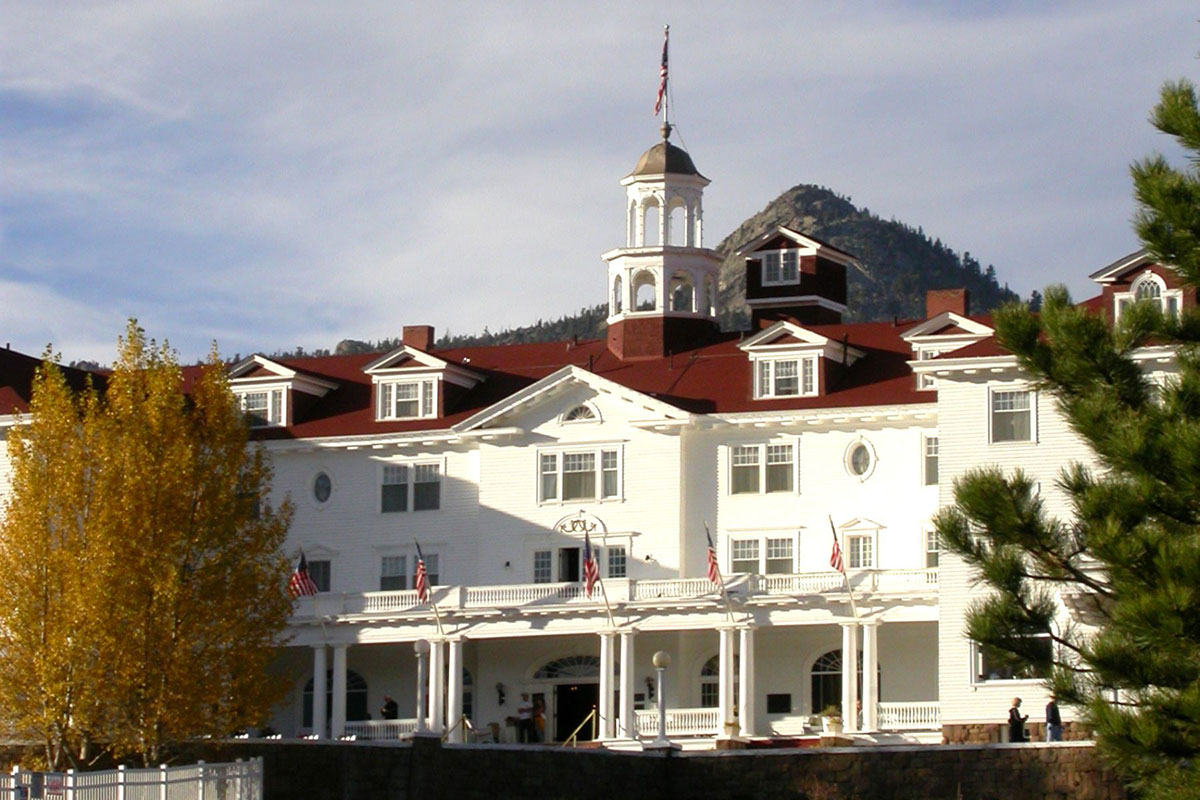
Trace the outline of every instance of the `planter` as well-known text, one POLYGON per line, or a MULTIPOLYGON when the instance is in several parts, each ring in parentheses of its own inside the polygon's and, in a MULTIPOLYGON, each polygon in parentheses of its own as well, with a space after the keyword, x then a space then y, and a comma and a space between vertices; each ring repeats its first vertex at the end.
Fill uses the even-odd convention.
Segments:
POLYGON ((822 716, 822 731, 826 734, 838 735, 842 733, 843 729, 843 724, 841 719, 836 717, 822 716))

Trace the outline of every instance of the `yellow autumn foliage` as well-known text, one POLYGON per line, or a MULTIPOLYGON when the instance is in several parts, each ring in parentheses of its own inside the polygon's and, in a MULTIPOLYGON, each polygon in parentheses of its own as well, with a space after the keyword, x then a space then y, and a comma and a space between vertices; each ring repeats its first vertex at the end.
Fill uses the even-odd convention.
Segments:
POLYGON ((37 375, 29 413, 8 435, 13 488, 0 523, 0 720, 11 734, 43 742, 49 766, 81 766, 100 751, 157 764, 171 744, 199 736, 219 736, 263 722, 284 688, 265 670, 280 643, 291 605, 284 588, 289 568, 281 549, 291 517, 290 502, 269 505, 270 467, 261 448, 248 445, 248 431, 215 352, 189 387, 169 347, 155 345, 132 320, 102 391, 72 392, 58 369, 47 363, 37 375))

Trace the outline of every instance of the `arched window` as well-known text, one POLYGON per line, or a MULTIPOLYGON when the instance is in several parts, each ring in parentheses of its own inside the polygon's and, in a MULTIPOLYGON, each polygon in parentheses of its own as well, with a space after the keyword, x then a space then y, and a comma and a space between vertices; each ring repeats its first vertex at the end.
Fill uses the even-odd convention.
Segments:
MULTIPOLYGON (((346 678, 346 721, 355 721, 368 719, 367 702, 367 682, 356 672, 348 670, 346 678)), ((305 685, 303 693, 303 727, 313 727, 313 681, 311 677, 305 685)), ((326 695, 325 706, 327 714, 327 720, 331 718, 333 674, 331 669, 326 675, 326 695)))
POLYGON ((643 235, 641 245, 649 247, 660 245, 660 207, 656 198, 650 197, 645 200, 642 217, 643 223, 643 235))
POLYGON ((614 278, 612 299, 611 306, 611 314, 615 315, 621 313, 623 306, 623 282, 621 276, 619 275, 614 278))
POLYGON ((1132 288, 1136 299, 1138 300, 1151 299, 1160 299, 1163 293, 1164 285, 1163 281, 1156 276, 1151 274, 1142 276, 1136 280, 1132 288))
POLYGON ((668 217, 668 245, 681 246, 686 243, 686 212, 684 202, 681 198, 672 202, 668 217))
POLYGON ((584 678, 598 678, 600 673, 600 661, 597 656, 587 655, 578 655, 559 658, 547 663, 534 674, 534 680, 572 680, 584 678))
POLYGON ((656 283, 654 275, 646 270, 636 276, 634 282, 634 311, 654 311, 657 306, 657 298, 656 283))
POLYGON ((671 278, 670 290, 671 310, 676 311, 690 312, 694 310, 694 288, 690 277, 685 273, 677 273, 671 278))
POLYGON ((716 306, 717 300, 714 279, 710 276, 705 279, 705 300, 703 308, 711 316, 716 316, 717 312, 716 306))
MULTIPOLYGON (((815 661, 811 673, 811 708, 813 714, 818 714, 830 705, 841 708, 842 674, 842 651, 838 649, 827 652, 815 661)), ((861 697, 862 677, 862 650, 857 653, 857 682, 861 697)), ((876 686, 881 687, 881 669, 877 666, 876 686)))
POLYGON ((595 412, 589 405, 581 404, 571 409, 562 416, 562 422, 590 421, 594 421, 598 418, 595 412))
MULTIPOLYGON (((715 708, 719 706, 719 655, 714 655, 704 663, 700 671, 700 706, 706 708, 715 708)), ((738 684, 740 673, 740 657, 735 654, 734 661, 735 670, 734 675, 734 696, 738 696, 738 684)))

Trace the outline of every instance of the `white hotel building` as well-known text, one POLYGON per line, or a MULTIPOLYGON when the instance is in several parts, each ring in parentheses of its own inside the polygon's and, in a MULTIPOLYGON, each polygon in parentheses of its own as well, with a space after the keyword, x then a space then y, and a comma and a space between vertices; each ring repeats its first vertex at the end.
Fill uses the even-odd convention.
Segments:
MULTIPOLYGON (((951 498, 954 476, 979 465, 1019 466, 1034 475, 1052 512, 1068 510, 1054 483, 1060 467, 1089 453, 994 341, 987 317, 970 316, 963 290, 931 292, 925 320, 842 324, 851 254, 782 227, 743 246, 752 332, 720 333, 715 306, 719 259, 701 240, 703 178, 687 153, 662 139, 623 181, 628 232, 624 245, 607 253, 608 340, 437 350, 430 326, 406 326, 403 346, 388 354, 278 360, 255 356, 232 367, 231 380, 275 464, 274 500, 290 495, 296 506, 288 553, 305 553, 320 594, 299 600, 275 669, 291 690, 271 723, 283 735, 396 737, 416 727, 417 642, 430 642, 427 723, 454 742, 493 723, 505 739, 523 692, 545 701, 547 739, 565 740, 596 707, 596 736, 628 748, 655 732, 652 654, 670 654, 665 695, 671 736, 705 746, 720 738, 798 737, 815 732, 813 715, 830 705, 863 710, 844 717, 845 733, 867 740, 957 740, 1004 721, 1011 696, 1020 694, 1037 722, 1045 695, 1039 684, 998 670, 963 636, 964 612, 974 590, 964 565, 939 551, 929 520, 951 498), (587 598, 581 579, 585 530, 597 552, 604 592, 587 598), (431 575, 436 611, 411 588, 418 540, 431 575), (706 579, 706 527, 711 531, 728 594, 706 579), (843 548, 850 591, 830 564, 833 527, 843 548), (380 720, 385 694, 398 700, 401 720, 380 720)), ((1094 274, 1104 291, 1088 304, 1116 315, 1132 297, 1158 297, 1167 309, 1196 301, 1171 274, 1138 253, 1094 274)), ((0 435, 26 407, 33 358, 0 350, 0 435)), ((1146 353, 1147 370, 1170 371, 1170 352, 1146 353)))

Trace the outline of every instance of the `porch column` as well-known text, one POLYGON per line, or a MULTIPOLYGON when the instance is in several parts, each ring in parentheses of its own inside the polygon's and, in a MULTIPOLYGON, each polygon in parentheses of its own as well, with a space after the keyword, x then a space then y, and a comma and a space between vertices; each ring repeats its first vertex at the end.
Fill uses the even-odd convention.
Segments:
POLYGON ((600 664, 598 713, 599 717, 599 735, 601 739, 611 739, 615 737, 614 714, 614 654, 615 632, 611 630, 605 630, 600 633, 600 664))
POLYGON ((331 729, 331 738, 337 739, 345 733, 346 713, 347 655, 348 644, 333 644, 332 689, 331 729))
POLYGON ((322 740, 326 735, 326 708, 325 704, 327 691, 327 659, 326 648, 323 644, 314 647, 312 709, 312 733, 322 740))
POLYGON ((877 636, 880 623, 877 619, 863 622, 863 684, 862 689, 863 731, 874 731, 878 729, 878 704, 879 700, 878 671, 878 655, 877 636))
POLYGON ((858 626, 856 622, 841 622, 843 633, 842 658, 842 715, 845 732, 856 732, 858 728, 858 718, 857 711, 858 691, 857 680, 858 626))
POLYGON ((451 728, 451 732, 447 740, 452 743, 462 743, 465 739, 465 729, 462 723, 463 709, 463 642, 462 637, 449 639, 447 643, 448 657, 447 723, 451 728))
POLYGON ((756 689, 755 685, 754 636, 755 626, 747 626, 740 629, 739 708, 740 736, 750 737, 755 735, 756 718, 755 699, 756 689))
POLYGON ((734 664, 734 639, 735 629, 731 627, 719 628, 720 641, 719 646, 719 729, 718 736, 725 737, 730 735, 733 730, 732 726, 735 722, 733 702, 734 664))
POLYGON ((445 727, 444 705, 445 701, 445 640, 436 638, 430 640, 429 665, 429 727, 432 733, 440 734, 444 733, 445 727))
POLYGON ((636 738, 638 734, 635 717, 634 700, 636 681, 634 662, 634 641, 635 629, 623 629, 620 633, 621 644, 620 663, 620 678, 621 682, 620 699, 619 726, 618 737, 626 739, 636 738))

